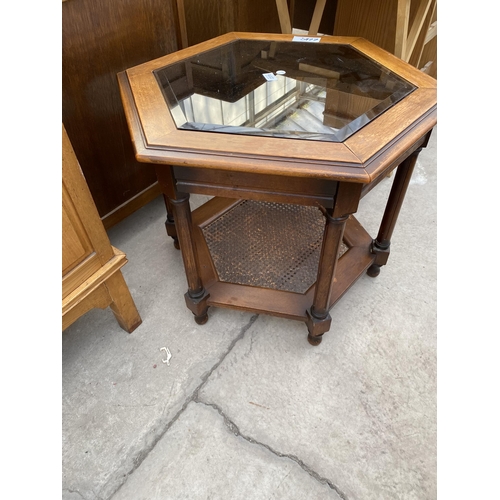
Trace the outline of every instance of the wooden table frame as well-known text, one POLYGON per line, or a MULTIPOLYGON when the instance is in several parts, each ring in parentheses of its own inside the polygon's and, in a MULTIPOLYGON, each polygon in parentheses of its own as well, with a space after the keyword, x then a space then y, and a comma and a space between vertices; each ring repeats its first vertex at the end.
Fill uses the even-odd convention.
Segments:
POLYGON ((232 33, 128 70, 118 75, 123 103, 138 160, 155 164, 158 180, 165 197, 167 209, 166 231, 181 249, 188 286, 186 304, 199 324, 206 322, 208 308, 212 306, 242 309, 304 321, 308 330, 308 341, 317 346, 331 325, 330 308, 365 271, 373 277, 378 275, 381 267, 387 263, 392 235, 418 154, 426 146, 432 129, 436 123, 436 81, 365 40, 352 37, 324 37, 321 43, 348 43, 412 83, 417 89, 342 143, 335 143, 197 132, 190 134, 176 129, 152 71, 200 52, 238 38, 292 40, 290 35, 232 33), (202 234, 202 228, 241 199, 316 206, 323 212, 325 224, 316 282, 303 294, 223 282, 219 280, 202 234), (360 199, 397 167, 396 174, 377 237, 373 240, 354 218, 360 199), (215 196, 210 202, 191 213, 189 201, 190 192, 215 196), (341 241, 347 242, 349 250, 338 259, 341 241))

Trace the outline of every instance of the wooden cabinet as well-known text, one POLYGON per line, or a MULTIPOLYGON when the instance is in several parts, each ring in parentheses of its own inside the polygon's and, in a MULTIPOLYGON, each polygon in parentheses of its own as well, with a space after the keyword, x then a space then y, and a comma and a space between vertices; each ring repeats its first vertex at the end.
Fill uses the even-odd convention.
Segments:
POLYGON ((128 332, 132 332, 142 322, 120 269, 127 263, 125 254, 111 245, 81 170, 71 143, 63 125, 62 130, 62 293, 62 329, 65 329, 83 314, 93 308, 111 308, 121 327, 128 332))
POLYGON ((69 0, 62 3, 62 119, 79 161, 100 216, 107 229, 160 194, 153 168, 136 161, 123 111, 117 83, 117 73, 135 65, 178 50, 176 0, 69 0))

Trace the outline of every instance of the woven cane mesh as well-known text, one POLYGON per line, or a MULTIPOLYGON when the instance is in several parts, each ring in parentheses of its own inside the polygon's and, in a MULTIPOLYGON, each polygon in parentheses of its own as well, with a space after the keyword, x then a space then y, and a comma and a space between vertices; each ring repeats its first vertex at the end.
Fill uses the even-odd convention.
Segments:
MULTIPOLYGON (((325 223, 325 219, 318 208, 279 203, 244 200, 202 229, 220 280, 224 282, 256 286, 299 293, 304 293, 316 280, 325 223)), ((348 249, 343 242, 340 256, 348 249)))

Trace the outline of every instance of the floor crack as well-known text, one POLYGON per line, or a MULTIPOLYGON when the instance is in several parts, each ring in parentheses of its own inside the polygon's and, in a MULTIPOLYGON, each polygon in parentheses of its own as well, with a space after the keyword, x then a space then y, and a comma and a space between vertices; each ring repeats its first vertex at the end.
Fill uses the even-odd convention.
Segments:
POLYGON ((243 434, 238 427, 224 412, 218 405, 204 401, 196 397, 193 401, 215 409, 223 419, 224 423, 231 433, 244 439, 250 443, 263 447, 275 455, 281 458, 286 458, 291 460, 298 464, 303 470, 321 484, 326 484, 331 489, 337 493, 342 500, 348 500, 347 496, 341 489, 328 479, 320 475, 296 456, 279 452, 268 445, 243 434))
POLYGON ((259 315, 255 313, 250 319, 248 323, 242 328, 239 334, 231 343, 226 351, 221 356, 218 362, 214 364, 212 368, 202 377, 202 381, 199 385, 195 390, 192 395, 189 402, 197 400, 199 392, 205 385, 212 374, 222 363, 227 356, 232 350, 236 343, 240 341, 255 322, 259 315))
POLYGON ((134 473, 151 451, 183 413, 187 407, 191 402, 197 402, 199 392, 204 386, 213 372, 217 369, 234 347, 244 336, 258 318, 259 314, 254 314, 250 319, 246 325, 242 327, 239 334, 235 337, 226 350, 220 357, 210 370, 203 375, 200 383, 191 394, 184 402, 181 408, 168 423, 165 427, 162 432, 158 434, 148 447, 142 450, 133 460, 133 467, 123 476, 123 480, 119 486, 109 495, 110 499, 118 492, 125 483, 130 475, 134 473))
POLYGON ((65 488, 61 491, 66 491, 71 494, 74 494, 72 493, 79 495, 82 499, 86 499, 85 498, 79 491, 70 489, 69 488, 65 488))

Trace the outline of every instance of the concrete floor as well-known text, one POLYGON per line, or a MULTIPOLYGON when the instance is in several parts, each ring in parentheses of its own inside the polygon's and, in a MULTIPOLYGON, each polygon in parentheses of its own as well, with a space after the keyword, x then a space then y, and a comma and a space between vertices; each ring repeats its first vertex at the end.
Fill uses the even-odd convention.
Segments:
MULTIPOLYGON (((154 499, 271 499, 428 500, 436 498, 436 333, 437 329, 436 252, 436 129, 428 147, 421 154, 394 234, 390 260, 376 279, 364 275, 331 311, 333 325, 318 348, 308 344, 305 324, 295 321, 225 309, 210 308, 208 324, 198 327, 182 298, 187 288, 180 252, 176 250, 164 230, 165 210, 162 198, 158 198, 109 231, 112 244, 127 254, 129 262, 122 270, 144 323, 130 335, 121 330, 110 310, 92 310, 62 333, 63 426, 62 447, 63 500, 100 499, 127 500, 154 499), (167 347, 172 355, 169 365, 162 362, 161 347, 167 347)), ((393 178, 387 178, 362 201, 356 217, 374 237, 393 178)), ((193 206, 201 203, 207 198, 192 196, 193 206)))

